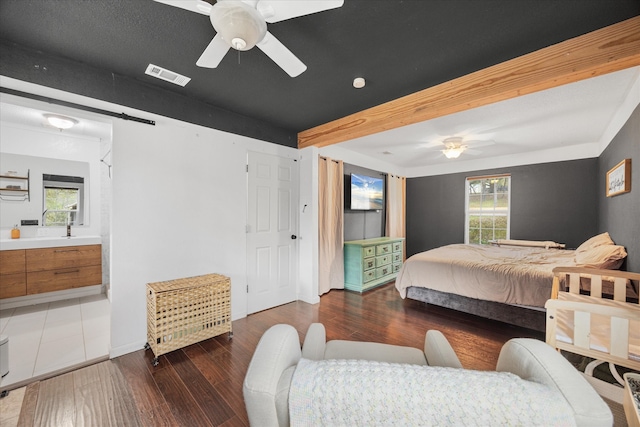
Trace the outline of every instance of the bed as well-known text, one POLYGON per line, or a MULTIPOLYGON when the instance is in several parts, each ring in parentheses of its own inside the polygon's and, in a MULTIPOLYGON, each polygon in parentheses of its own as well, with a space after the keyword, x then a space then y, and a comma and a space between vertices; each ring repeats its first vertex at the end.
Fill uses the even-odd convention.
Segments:
POLYGON ((519 241, 514 244, 476 245, 457 244, 449 245, 416 254, 407 259, 400 270, 396 279, 396 287, 402 298, 409 298, 540 331, 545 331, 545 303, 551 296, 554 268, 561 266, 582 266, 595 268, 618 269, 626 255, 624 248, 614 244, 607 232, 586 241, 575 250, 559 249, 555 242, 519 241))

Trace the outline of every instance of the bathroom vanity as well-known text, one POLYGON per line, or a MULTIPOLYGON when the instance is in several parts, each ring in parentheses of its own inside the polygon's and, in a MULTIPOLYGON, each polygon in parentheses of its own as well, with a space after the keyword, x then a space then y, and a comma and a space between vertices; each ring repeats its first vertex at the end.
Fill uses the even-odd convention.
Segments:
POLYGON ((101 241, 99 236, 82 236, 68 238, 30 238, 11 240, 1 240, 0 245, 0 299, 13 298, 68 290, 102 284, 102 266, 101 241))

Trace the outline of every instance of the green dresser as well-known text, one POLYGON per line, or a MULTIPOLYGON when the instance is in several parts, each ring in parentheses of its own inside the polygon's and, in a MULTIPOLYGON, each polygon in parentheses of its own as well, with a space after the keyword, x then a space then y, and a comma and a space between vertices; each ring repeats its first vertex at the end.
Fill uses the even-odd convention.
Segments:
POLYGON ((362 292, 371 288, 394 280, 403 262, 403 244, 404 238, 396 238, 383 237, 377 238, 344 242, 345 289, 362 292))

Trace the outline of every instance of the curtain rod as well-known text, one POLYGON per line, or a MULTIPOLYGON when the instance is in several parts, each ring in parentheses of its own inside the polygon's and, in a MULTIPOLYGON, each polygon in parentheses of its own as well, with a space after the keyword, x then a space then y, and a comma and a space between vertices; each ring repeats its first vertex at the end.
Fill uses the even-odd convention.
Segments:
POLYGON ((318 157, 321 159, 327 161, 331 161, 336 163, 340 163, 340 161, 339 160, 335 160, 327 157, 321 156, 318 157))
POLYGON ((16 90, 3 87, 0 87, 0 92, 21 97, 58 105, 95 113, 108 116, 155 126, 155 121, 131 116, 124 113, 117 113, 105 110, 78 104, 56 99, 33 94, 16 90))
POLYGON ((512 175, 510 173, 506 173, 504 174, 497 174, 491 175, 477 176, 467 177, 466 180, 470 180, 487 179, 499 178, 508 177, 512 175))

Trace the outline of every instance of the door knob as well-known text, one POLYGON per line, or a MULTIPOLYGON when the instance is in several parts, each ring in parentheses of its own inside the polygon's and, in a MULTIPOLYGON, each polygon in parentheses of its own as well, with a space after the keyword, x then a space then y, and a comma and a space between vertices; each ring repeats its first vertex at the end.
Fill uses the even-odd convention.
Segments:
POLYGON ((296 238, 297 240, 297 236, 292 234, 291 237, 291 239, 295 240, 296 238))

